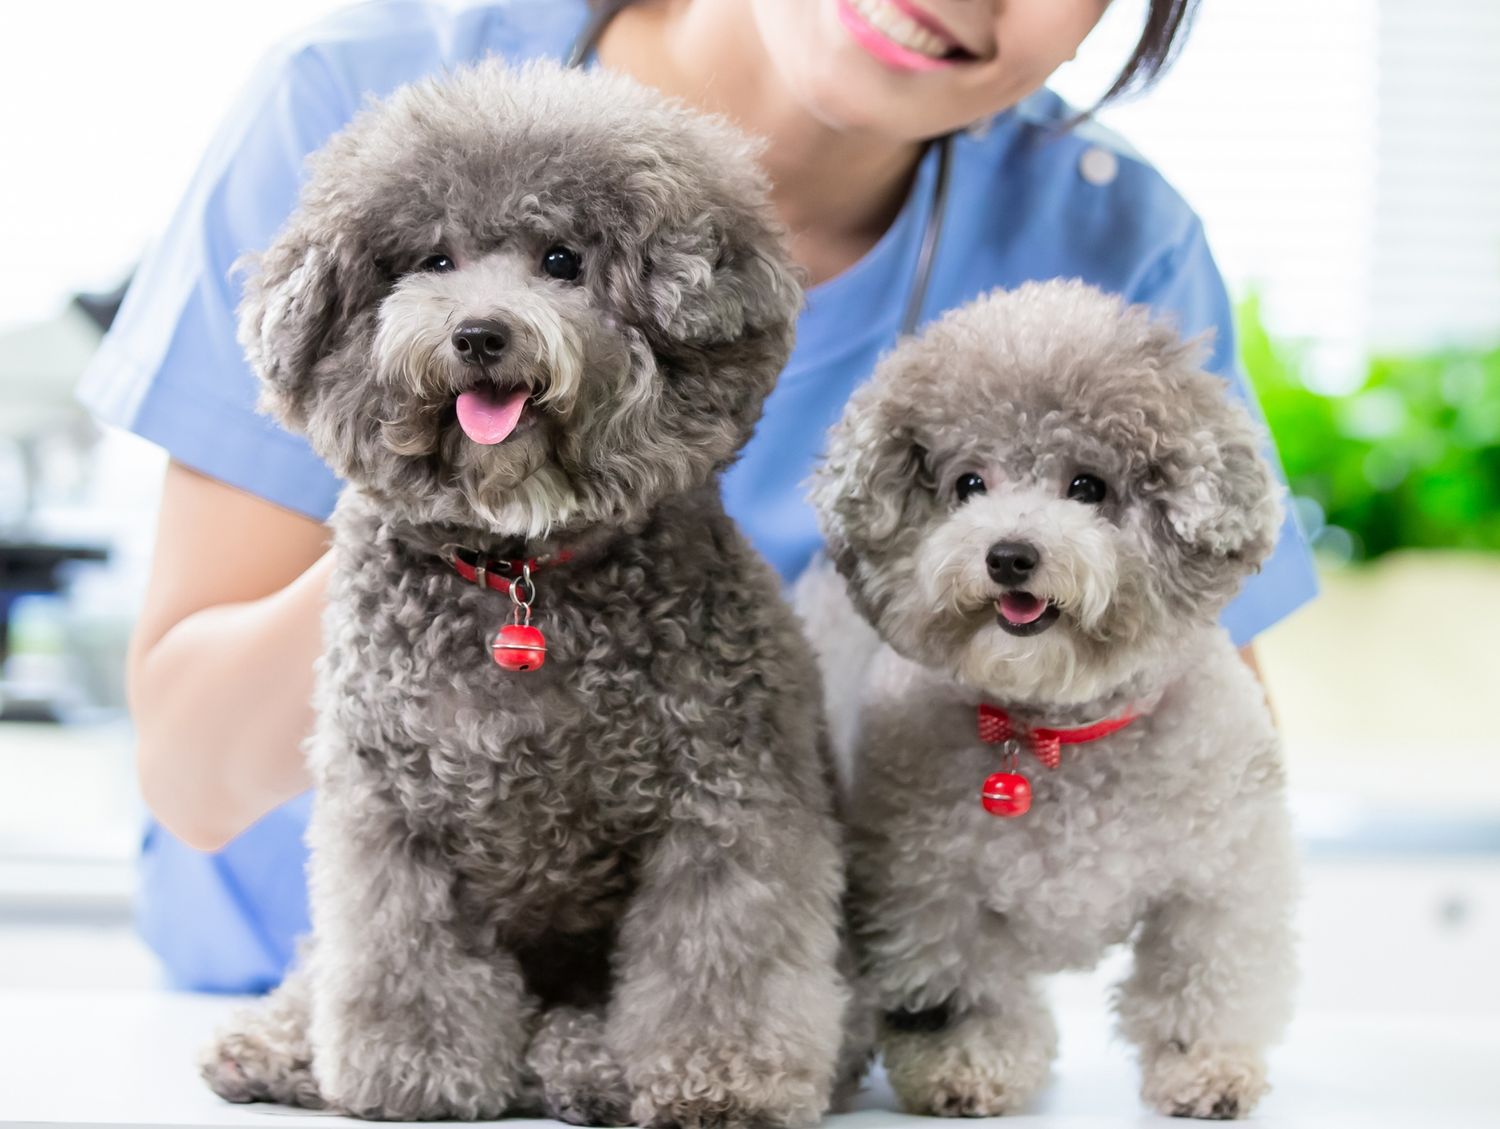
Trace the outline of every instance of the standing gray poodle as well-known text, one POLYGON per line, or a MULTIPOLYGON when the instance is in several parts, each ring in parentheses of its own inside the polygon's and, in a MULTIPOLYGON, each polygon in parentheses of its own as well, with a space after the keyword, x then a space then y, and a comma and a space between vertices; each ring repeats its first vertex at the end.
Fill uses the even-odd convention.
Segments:
MULTIPOLYGON (((1215 619, 1241 583, 1273 549, 1281 519, 1276 489, 1253 421, 1169 328, 1081 283, 1052 283, 990 294, 899 347, 850 401, 813 490, 832 556, 854 605, 885 642, 863 676, 853 720, 851 898, 861 963, 860 993, 879 1014, 879 1041, 894 1090, 913 1113, 988 1116, 1021 1110, 1045 1081, 1057 1042, 1039 977, 1094 965, 1108 945, 1133 942, 1135 966, 1114 997, 1123 1032, 1141 1053, 1144 1100, 1166 1114, 1216 1118, 1245 1116, 1265 1089, 1263 1051, 1287 1022, 1294 979, 1290 918, 1295 878, 1277 737, 1260 688, 1215 619)), ((825 570, 799 593, 814 618, 831 623, 837 579, 825 570)), ((826 650, 846 669, 858 622, 834 632, 826 650)))
POLYGON ((310 829, 313 936, 297 972, 210 1048, 203 1074, 224 1098, 328 1106, 367 1118, 478 1118, 537 1111, 575 1122, 676 1126, 809 1125, 827 1105, 847 991, 837 971, 841 866, 816 667, 774 577, 722 510, 716 477, 745 441, 789 352, 799 299, 749 146, 724 123, 698 116, 617 75, 491 64, 405 89, 361 115, 316 156, 296 214, 256 264, 242 309, 242 341, 263 382, 263 403, 349 482, 333 519, 335 554, 308 760, 318 788, 310 829))

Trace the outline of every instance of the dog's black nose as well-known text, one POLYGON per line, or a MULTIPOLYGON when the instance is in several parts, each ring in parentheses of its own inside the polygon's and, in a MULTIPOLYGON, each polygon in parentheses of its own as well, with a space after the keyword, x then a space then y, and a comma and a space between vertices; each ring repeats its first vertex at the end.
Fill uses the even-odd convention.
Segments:
POLYGON ((502 356, 507 343, 506 330, 501 323, 491 320, 481 320, 463 324, 452 336, 452 344, 458 356, 466 364, 485 364, 497 362, 502 356))
POLYGON ((1030 579, 1040 562, 1039 553, 1032 545, 1018 542, 999 542, 989 548, 986 558, 988 571, 995 581, 1006 586, 1023 587, 1030 579))

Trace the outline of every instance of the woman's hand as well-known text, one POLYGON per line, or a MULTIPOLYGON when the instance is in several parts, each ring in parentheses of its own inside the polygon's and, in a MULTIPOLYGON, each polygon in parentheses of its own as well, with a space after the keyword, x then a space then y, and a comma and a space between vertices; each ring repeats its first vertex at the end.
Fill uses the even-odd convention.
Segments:
POLYGON ((310 786, 300 745, 312 726, 313 663, 322 650, 321 616, 331 564, 327 527, 172 461, 165 475, 154 556, 144 607, 132 635, 127 663, 127 693, 138 737, 137 770, 144 800, 163 825, 190 846, 217 850, 260 817, 310 786))

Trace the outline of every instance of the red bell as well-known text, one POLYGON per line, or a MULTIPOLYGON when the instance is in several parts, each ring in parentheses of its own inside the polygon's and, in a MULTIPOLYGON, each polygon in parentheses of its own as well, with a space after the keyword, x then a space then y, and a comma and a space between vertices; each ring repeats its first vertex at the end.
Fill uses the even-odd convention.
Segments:
POLYGON ((542 667, 545 660, 546 649, 544 636, 539 629, 525 624, 511 623, 500 627, 492 643, 492 655, 496 663, 505 670, 525 672, 542 667))
POLYGON ((1009 818, 1025 814, 1030 809, 1032 796, 1030 783, 1025 776, 1015 773, 996 773, 987 778, 982 789, 981 798, 985 810, 996 816, 1009 818))

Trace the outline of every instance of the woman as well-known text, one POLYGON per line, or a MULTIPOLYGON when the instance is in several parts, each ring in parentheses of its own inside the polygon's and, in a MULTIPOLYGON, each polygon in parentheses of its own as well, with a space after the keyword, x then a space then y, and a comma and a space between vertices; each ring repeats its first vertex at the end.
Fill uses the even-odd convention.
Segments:
MULTIPOLYGON (((155 816, 143 849, 142 929, 178 986, 239 991, 266 989, 280 978, 307 923, 300 834, 308 809, 300 740, 311 728, 310 694, 328 560, 324 525, 340 484, 300 441, 253 413, 254 385, 235 340, 236 256, 266 244, 294 206, 302 159, 350 118, 365 97, 488 55, 568 57, 584 37, 588 63, 617 69, 763 136, 776 205, 811 285, 796 350, 748 451, 724 479, 728 507, 787 580, 796 576, 819 545, 800 485, 846 397, 900 332, 988 289, 1039 277, 1077 276, 1175 317, 1185 333, 1216 332, 1210 365, 1239 396, 1228 302, 1196 216, 1147 164, 1093 127, 1068 128, 1074 114, 1041 85, 1095 27, 1108 0, 642 0, 591 13, 584 0, 497 0, 456 9, 423 0, 384 0, 342 12, 269 57, 212 144, 165 238, 147 259, 80 395, 101 416, 163 445, 170 453, 151 581, 127 662, 142 791, 155 816)), ((1241 645, 1314 592, 1308 551, 1290 522, 1276 556, 1225 617, 1241 645)), ((1184 33, 1190 0, 1152 0, 1143 38, 1111 94, 1154 79, 1184 33)))

